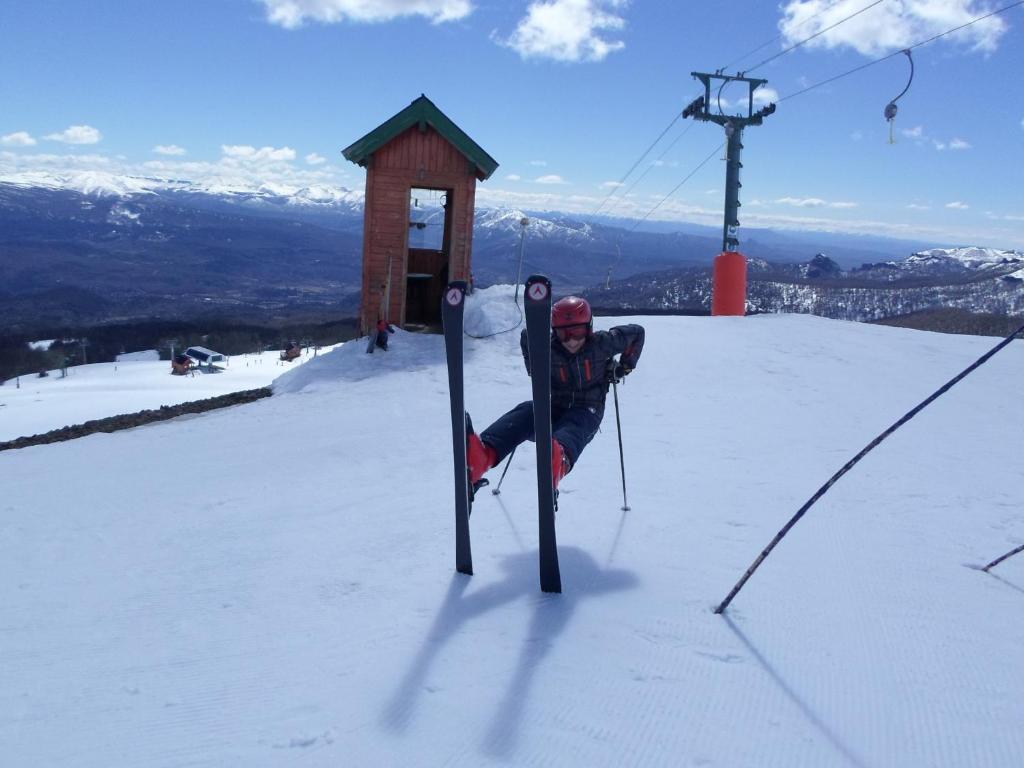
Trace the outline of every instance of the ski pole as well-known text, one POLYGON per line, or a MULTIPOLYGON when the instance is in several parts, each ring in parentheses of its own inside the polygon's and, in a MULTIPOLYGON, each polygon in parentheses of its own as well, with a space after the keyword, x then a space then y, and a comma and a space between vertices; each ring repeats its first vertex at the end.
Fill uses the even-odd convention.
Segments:
POLYGON ((981 569, 985 572, 989 572, 990 569, 1012 556, 1021 552, 1024 551, 1024 544, 1023 544, 997 558, 981 569))
POLYGON ((499 495, 501 485, 508 470, 515 452, 516 448, 513 448, 512 452, 510 453, 507 461, 496 488, 492 489, 492 495, 499 495))
POLYGON ((618 435, 618 440, 620 456, 620 466, 622 479, 623 495, 623 502, 622 511, 629 511, 630 508, 627 502, 624 466, 624 459, 619 408, 617 393, 617 381, 613 376, 612 383, 616 416, 616 423, 618 435))

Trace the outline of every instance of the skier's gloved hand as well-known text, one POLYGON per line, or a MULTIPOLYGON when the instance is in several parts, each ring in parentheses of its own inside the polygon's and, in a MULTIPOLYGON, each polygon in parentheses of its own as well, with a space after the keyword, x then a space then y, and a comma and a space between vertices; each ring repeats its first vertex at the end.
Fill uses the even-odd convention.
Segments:
POLYGON ((625 376, 629 374, 633 369, 619 362, 613 361, 609 362, 608 371, 608 377, 609 381, 619 382, 623 380, 625 376))

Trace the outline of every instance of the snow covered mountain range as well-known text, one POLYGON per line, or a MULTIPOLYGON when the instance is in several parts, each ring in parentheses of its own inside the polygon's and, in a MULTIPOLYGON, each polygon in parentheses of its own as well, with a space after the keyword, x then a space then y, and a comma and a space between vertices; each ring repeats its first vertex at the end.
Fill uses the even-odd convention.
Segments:
MULTIPOLYGON (((361 280, 363 197, 359 191, 325 185, 292 187, 224 179, 201 184, 177 179, 120 176, 96 171, 60 174, 28 173, 0 177, 0 322, 11 328, 86 325, 147 317, 165 319, 215 317, 244 322, 270 322, 356 314, 361 280)), ((864 319, 948 301, 974 311, 1019 312, 1019 284, 1024 268, 1020 252, 989 249, 914 249, 902 241, 831 242, 750 230, 742 248, 751 262, 751 309, 765 311, 790 310, 864 319)), ((530 272, 546 272, 563 293, 591 288, 603 307, 705 311, 710 303, 710 264, 720 245, 716 230, 688 227, 686 231, 645 230, 613 221, 481 206, 475 217, 473 265, 478 284, 509 283, 530 272), (521 220, 529 218, 520 265, 521 220)))

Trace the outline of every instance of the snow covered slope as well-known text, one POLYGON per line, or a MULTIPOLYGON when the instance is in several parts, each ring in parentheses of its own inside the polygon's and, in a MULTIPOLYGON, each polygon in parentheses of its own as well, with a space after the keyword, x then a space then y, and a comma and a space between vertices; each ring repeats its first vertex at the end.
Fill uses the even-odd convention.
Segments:
MULTIPOLYGON (((722 618, 712 611, 782 524, 834 471, 884 428, 993 345, 993 339, 945 336, 801 316, 745 318, 646 317, 647 350, 619 393, 630 510, 623 514, 614 411, 563 486, 557 521, 564 594, 539 592, 533 446, 519 449, 499 496, 480 495, 472 517, 474 577, 455 574, 447 380, 440 337, 396 333, 389 353, 369 355, 349 344, 278 380, 273 398, 193 418, 0 454, 0 607, 0 745, 10 766, 217 766, 1010 766, 1024 753, 1024 558, 1010 559, 989 576, 972 568, 1024 540, 1024 469, 1017 460, 1024 400, 1007 394, 1024 374, 1024 343, 1014 343, 891 437, 837 484, 777 548, 722 618)), ((530 393, 514 330, 467 344, 467 404, 481 427, 530 393)), ((508 288, 472 296, 466 328, 477 336, 514 326, 519 316, 508 288)))
MULTIPOLYGON (((170 374, 170 362, 140 358, 68 367, 66 377, 61 377, 59 370, 50 371, 48 377, 24 376, 4 382, 0 390, 0 442, 42 433, 92 420, 268 386, 279 374, 315 358, 312 350, 306 350, 303 356, 290 363, 280 362, 278 351, 232 357, 224 370, 211 372, 204 368, 189 376, 175 376, 170 374)), ((152 350, 138 355, 157 355, 152 350)), ((329 352, 331 348, 323 348, 319 354, 329 352)))

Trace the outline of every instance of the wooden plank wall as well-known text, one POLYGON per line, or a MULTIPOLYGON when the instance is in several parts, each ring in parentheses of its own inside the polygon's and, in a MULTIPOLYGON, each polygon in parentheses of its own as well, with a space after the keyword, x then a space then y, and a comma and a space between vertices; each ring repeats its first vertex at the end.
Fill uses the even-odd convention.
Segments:
POLYGON ((386 317, 391 323, 404 324, 409 214, 409 194, 412 187, 449 190, 448 202, 452 212, 449 279, 469 280, 471 271, 472 230, 475 202, 476 168, 453 145, 428 126, 424 133, 414 126, 375 152, 367 172, 363 255, 362 330, 369 331, 379 319, 387 280, 387 263, 391 259, 390 304, 386 317))

